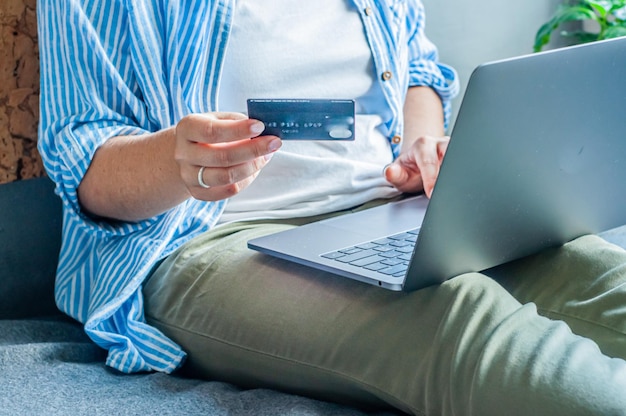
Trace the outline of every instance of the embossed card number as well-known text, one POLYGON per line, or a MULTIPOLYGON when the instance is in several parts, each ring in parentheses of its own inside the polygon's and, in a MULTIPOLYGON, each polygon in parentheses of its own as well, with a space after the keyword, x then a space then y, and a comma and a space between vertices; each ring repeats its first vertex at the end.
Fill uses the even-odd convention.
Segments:
POLYGON ((265 125, 265 129, 261 135, 275 135, 284 140, 354 140, 355 108, 354 100, 310 99, 249 99, 247 102, 249 118, 262 121, 265 125))

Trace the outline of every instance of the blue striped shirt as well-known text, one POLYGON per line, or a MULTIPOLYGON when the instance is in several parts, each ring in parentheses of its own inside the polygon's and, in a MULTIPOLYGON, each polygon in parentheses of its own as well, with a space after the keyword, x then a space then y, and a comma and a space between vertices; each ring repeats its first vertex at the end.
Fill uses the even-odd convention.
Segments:
MULTIPOLYGON (((55 182, 63 203, 63 238, 57 273, 55 296, 60 309, 84 324, 87 334, 99 345, 108 350, 107 364, 123 372, 154 371, 170 372, 179 367, 185 355, 181 348, 155 328, 145 324, 140 286, 156 263, 195 236, 213 227, 223 210, 224 202, 204 202, 190 199, 162 215, 136 223, 98 221, 82 213, 77 196, 77 188, 99 146, 110 137, 152 132, 174 125, 185 115, 215 110, 221 68, 236 0, 85 0, 77 1, 47 0, 37 3, 41 62, 41 104, 39 149, 49 175, 55 182)), ((360 12, 391 117, 384 125, 396 156, 400 147, 391 139, 403 131, 402 108, 408 86, 423 85, 433 87, 443 100, 447 124, 450 113, 450 101, 459 89, 453 69, 438 62, 437 50, 424 35, 424 11, 420 0, 353 0, 360 12)))

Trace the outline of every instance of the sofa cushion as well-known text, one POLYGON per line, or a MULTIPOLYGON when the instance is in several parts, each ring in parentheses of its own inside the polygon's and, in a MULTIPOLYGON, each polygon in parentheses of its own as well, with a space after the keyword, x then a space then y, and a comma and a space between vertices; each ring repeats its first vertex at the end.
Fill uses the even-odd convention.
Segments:
POLYGON ((53 183, 46 177, 24 180, 0 185, 0 319, 10 319, 59 314, 54 302, 54 279, 60 246, 62 216, 60 199, 55 195, 53 183))

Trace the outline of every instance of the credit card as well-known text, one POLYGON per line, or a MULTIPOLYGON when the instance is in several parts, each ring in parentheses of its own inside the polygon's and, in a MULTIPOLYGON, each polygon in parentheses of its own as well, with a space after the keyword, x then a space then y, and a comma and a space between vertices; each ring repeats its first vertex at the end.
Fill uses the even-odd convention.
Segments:
POLYGON ((265 129, 261 135, 275 135, 284 140, 354 140, 355 108, 354 100, 347 99, 343 100, 329 99, 247 99, 248 117, 261 121, 265 124, 265 129))

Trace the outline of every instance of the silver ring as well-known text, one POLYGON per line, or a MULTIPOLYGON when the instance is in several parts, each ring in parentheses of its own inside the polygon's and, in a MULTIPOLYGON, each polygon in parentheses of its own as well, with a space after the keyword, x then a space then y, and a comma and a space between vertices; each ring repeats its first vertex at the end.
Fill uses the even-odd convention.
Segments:
POLYGON ((201 166, 198 172, 197 179, 198 183, 201 187, 207 189, 211 187, 205 183, 203 179, 203 174, 205 167, 206 166, 201 166))

